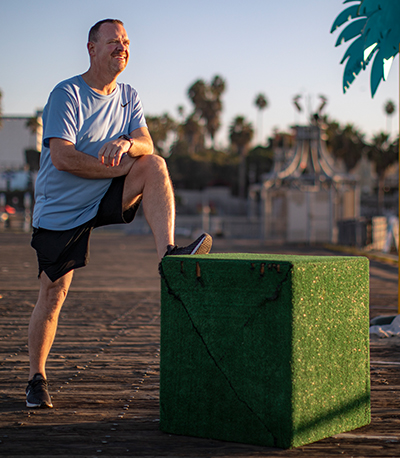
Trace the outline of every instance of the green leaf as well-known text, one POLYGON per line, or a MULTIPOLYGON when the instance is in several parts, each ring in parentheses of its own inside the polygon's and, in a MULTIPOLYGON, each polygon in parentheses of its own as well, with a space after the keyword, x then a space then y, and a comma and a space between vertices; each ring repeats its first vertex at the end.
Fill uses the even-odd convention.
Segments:
POLYGON ((333 24, 330 33, 334 32, 337 28, 341 26, 346 22, 351 19, 353 19, 357 17, 358 16, 359 4, 352 6, 348 8, 338 15, 338 16, 333 24))
POLYGON ((346 42, 354 38, 362 33, 364 28, 367 21, 367 19, 366 18, 362 18, 352 22, 343 30, 338 39, 335 45, 336 46, 338 46, 345 42, 346 42))

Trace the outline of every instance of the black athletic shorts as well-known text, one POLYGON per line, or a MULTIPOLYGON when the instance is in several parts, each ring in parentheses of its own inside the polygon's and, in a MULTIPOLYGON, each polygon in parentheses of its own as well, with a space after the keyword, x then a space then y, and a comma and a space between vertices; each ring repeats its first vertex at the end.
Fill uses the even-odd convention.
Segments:
POLYGON ((39 269, 39 277, 43 270, 53 282, 70 271, 85 266, 89 261, 89 241, 92 230, 97 227, 113 224, 119 224, 130 223, 134 218, 141 201, 141 197, 131 208, 124 212, 122 210, 122 198, 125 176, 113 179, 110 187, 101 201, 97 215, 91 220, 73 229, 62 231, 56 231, 39 228, 34 228, 32 236, 31 246, 36 250, 37 254, 39 269))

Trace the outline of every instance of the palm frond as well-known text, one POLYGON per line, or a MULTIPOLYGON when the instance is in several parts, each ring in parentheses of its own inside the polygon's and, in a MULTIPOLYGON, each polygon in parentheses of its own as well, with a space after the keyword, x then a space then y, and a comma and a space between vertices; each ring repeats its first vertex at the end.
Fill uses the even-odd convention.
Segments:
POLYGON ((331 28, 331 33, 348 21, 348 20, 356 18, 358 16, 359 4, 350 7, 346 9, 339 14, 331 28))
POLYGON ((349 46, 341 62, 342 65, 347 59, 347 62, 343 74, 343 87, 347 89, 353 82, 356 77, 363 68, 364 64, 364 41, 362 37, 359 37, 349 46))
POLYGON ((367 20, 366 18, 361 18, 363 19, 358 19, 350 23, 342 32, 339 36, 339 38, 338 38, 335 46, 338 46, 345 42, 351 40, 357 36, 362 34, 367 20))
POLYGON ((370 84, 372 97, 373 97, 381 81, 386 79, 393 59, 399 51, 400 35, 400 2, 396 0, 345 0, 344 4, 352 2, 357 3, 347 8, 338 15, 331 28, 331 33, 348 23, 337 39, 336 46, 354 39, 353 43, 350 44, 341 62, 342 64, 347 61, 343 76, 343 91, 346 92, 349 87, 362 69, 366 69, 369 62, 373 59, 370 84))

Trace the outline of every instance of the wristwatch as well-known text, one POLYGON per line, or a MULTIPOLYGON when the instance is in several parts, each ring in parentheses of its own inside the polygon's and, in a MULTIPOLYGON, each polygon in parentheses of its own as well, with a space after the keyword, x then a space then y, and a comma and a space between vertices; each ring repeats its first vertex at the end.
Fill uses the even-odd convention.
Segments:
POLYGON ((134 139, 131 137, 125 134, 124 134, 117 138, 121 138, 126 140, 130 142, 130 146, 131 148, 134 142, 134 139))

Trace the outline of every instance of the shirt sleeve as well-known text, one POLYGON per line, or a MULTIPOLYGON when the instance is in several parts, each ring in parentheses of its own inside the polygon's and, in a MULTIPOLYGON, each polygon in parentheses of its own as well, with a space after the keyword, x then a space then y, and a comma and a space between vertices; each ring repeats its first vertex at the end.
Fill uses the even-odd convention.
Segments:
POLYGON ((138 95, 135 91, 132 98, 132 110, 130 122, 129 127, 129 133, 139 128, 143 127, 147 127, 147 124, 145 118, 142 104, 138 95))
POLYGON ((47 120, 43 134, 43 140, 44 146, 49 147, 49 142, 50 138, 60 138, 76 144, 78 125, 77 104, 73 97, 64 88, 55 88, 50 95, 47 106, 47 120))

